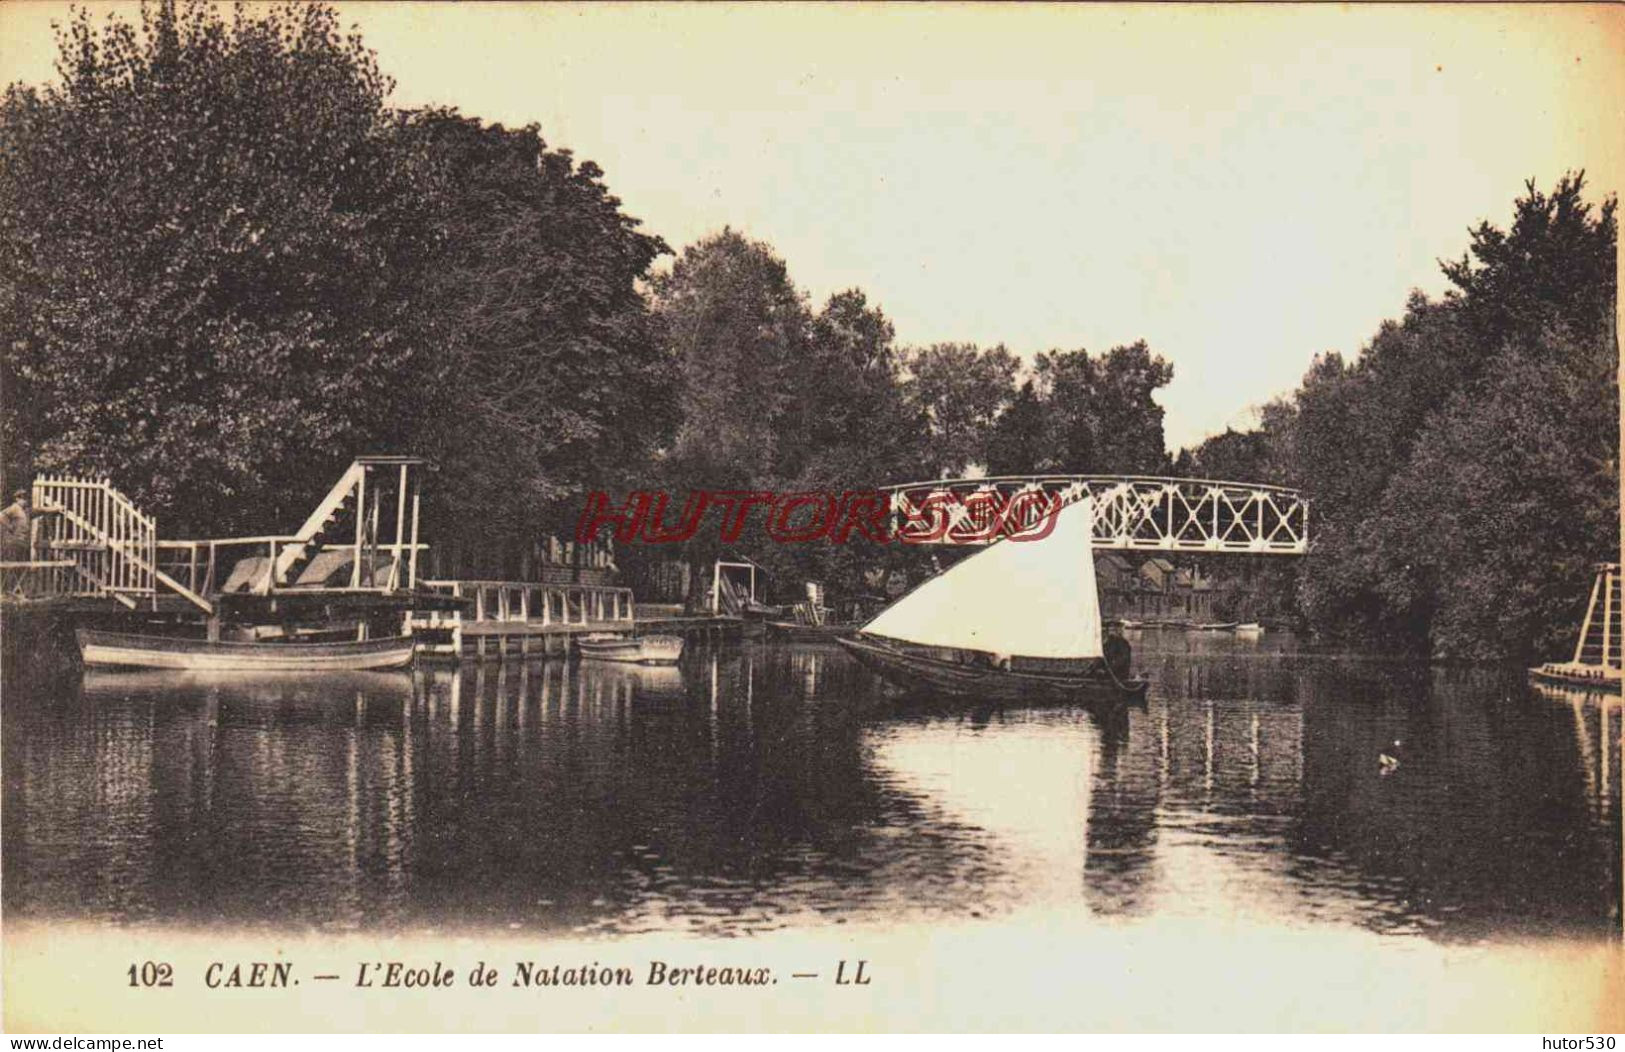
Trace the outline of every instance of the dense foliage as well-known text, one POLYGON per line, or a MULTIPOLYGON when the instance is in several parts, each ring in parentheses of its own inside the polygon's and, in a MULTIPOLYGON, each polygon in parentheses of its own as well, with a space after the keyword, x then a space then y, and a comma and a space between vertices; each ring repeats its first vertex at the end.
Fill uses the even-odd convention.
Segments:
POLYGON ((1298 598, 1310 624, 1329 635, 1426 651, 1436 657, 1529 657, 1559 653, 1571 642, 1596 562, 1617 559, 1619 511, 1618 347, 1613 308, 1617 288, 1615 200, 1593 207, 1583 200, 1583 177, 1571 174, 1546 195, 1530 184, 1507 231, 1485 222, 1473 231, 1468 255, 1443 267, 1455 287, 1437 302, 1414 293, 1401 320, 1386 322, 1354 362, 1333 354, 1318 357, 1292 398, 1269 407, 1258 432, 1219 436, 1192 453, 1186 464, 1298 484, 1313 495, 1315 550, 1299 575, 1298 598))
POLYGON ((390 84, 357 39, 340 35, 330 10, 280 8, 224 22, 201 5, 178 12, 168 5, 144 11, 140 30, 117 17, 98 30, 83 11, 60 32, 59 82, 42 89, 12 87, 0 108, 0 320, 7 352, 8 400, 33 407, 6 436, 9 464, 109 474, 154 508, 197 528, 238 525, 238 509, 309 495, 297 474, 326 452, 367 444, 372 438, 354 407, 393 416, 394 375, 411 356, 399 286, 417 246, 422 205, 391 161, 382 105, 390 84))
MULTIPOLYGON (((638 285, 666 246, 623 213, 592 162, 576 163, 568 151, 549 150, 536 127, 510 130, 440 110, 401 115, 393 132, 403 163, 427 169, 429 249, 408 288, 420 358, 401 378, 419 400, 388 447, 413 450, 439 463, 437 532, 457 531, 483 552, 534 534, 575 510, 581 490, 639 478, 652 450, 668 438, 676 421, 675 375, 638 285)), ((386 433, 390 421, 379 419, 376 430, 386 433)))
POLYGON ((515 526, 583 480, 594 465, 612 469, 641 454, 673 422, 662 395, 671 387, 636 284, 665 246, 622 214, 595 167, 546 148, 535 129, 509 131, 442 112, 395 114, 384 106, 391 84, 357 36, 340 34, 333 11, 321 5, 241 8, 227 21, 209 4, 144 6, 139 27, 115 16, 99 27, 83 12, 59 32, 61 80, 42 88, 12 86, 0 107, 0 316, 8 407, 4 450, 8 477, 54 469, 105 474, 162 517, 168 533, 219 533, 297 521, 356 453, 410 449, 436 457, 449 484, 431 489, 441 508, 478 504, 485 524, 515 526))

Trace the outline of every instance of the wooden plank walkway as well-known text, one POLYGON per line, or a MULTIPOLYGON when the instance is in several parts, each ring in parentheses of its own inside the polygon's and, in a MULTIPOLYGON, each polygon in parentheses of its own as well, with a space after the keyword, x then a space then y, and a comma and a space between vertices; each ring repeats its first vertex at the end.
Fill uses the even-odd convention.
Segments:
POLYGON ((420 653, 432 657, 565 656, 571 651, 571 639, 588 634, 636 635, 669 634, 712 641, 736 637, 741 629, 739 619, 713 616, 637 618, 631 589, 612 586, 483 580, 421 581, 422 587, 463 604, 462 610, 414 613, 409 622, 413 631, 421 640, 420 653))

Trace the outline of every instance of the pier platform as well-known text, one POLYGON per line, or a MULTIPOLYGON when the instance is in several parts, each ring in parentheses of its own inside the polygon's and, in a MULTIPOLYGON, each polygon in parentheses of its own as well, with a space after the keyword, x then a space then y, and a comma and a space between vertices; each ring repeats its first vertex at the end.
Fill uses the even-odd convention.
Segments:
POLYGON ((550 585, 533 582, 482 580, 425 580, 421 587, 446 599, 447 610, 414 612, 409 628, 420 641, 419 653, 427 657, 447 659, 569 655, 572 639, 589 634, 634 635, 671 634, 690 640, 718 641, 739 637, 742 623, 736 618, 717 616, 672 616, 638 617, 630 588, 594 585, 550 585))

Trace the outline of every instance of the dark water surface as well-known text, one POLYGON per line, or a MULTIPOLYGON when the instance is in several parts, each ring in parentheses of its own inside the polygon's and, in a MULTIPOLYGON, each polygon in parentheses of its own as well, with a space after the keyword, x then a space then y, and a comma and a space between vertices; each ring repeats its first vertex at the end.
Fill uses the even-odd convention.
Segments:
POLYGON ((11 672, 3 697, 3 904, 7 915, 198 927, 565 932, 695 931, 715 935, 860 921, 992 917, 1036 906, 1108 922, 1188 916, 1358 928, 1451 942, 1618 932, 1620 861, 1620 704, 1536 692, 1514 671, 1452 671, 1294 653, 1289 638, 1244 639, 1163 631, 1137 637, 1137 660, 1155 680, 1146 707, 1108 716, 1072 708, 967 711, 901 702, 835 647, 748 645, 690 652, 679 670, 554 661, 324 677, 11 672), (1399 769, 1382 774, 1378 754, 1395 738, 1404 741, 1399 769))

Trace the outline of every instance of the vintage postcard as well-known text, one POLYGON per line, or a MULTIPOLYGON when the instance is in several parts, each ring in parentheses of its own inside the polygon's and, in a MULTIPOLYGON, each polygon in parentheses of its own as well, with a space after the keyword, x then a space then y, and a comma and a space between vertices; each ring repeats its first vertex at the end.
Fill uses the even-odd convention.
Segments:
POLYGON ((1598 5, 227 4, 155 1, 0 7, 0 359, 3 1026, 12 1033, 711 1031, 1454 1032, 1599 1033, 1624 1029, 1617 193, 1625 180, 1625 11, 1598 5))

